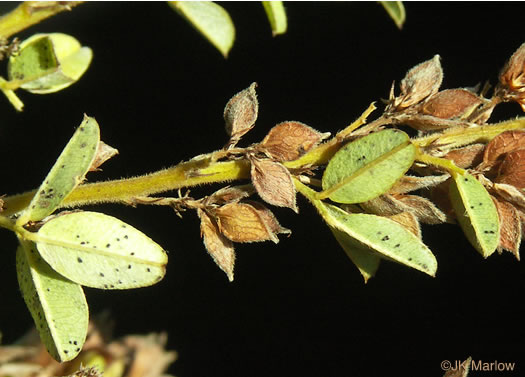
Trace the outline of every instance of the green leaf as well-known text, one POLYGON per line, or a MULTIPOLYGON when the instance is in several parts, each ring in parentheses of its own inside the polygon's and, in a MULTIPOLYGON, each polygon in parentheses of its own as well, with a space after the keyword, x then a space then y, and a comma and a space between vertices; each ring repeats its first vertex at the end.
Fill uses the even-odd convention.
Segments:
POLYGON ((220 6, 210 1, 193 1, 189 2, 183 1, 169 1, 168 4, 183 17, 211 43, 226 57, 233 45, 235 38, 235 28, 230 16, 226 10, 220 6))
POLYGON ((163 278, 167 261, 167 253, 157 244, 143 233, 118 219, 104 214, 92 212, 75 212, 62 215, 52 219, 43 225, 33 239, 37 244, 38 249, 43 258, 59 273, 79 284, 90 287, 105 289, 126 289, 146 286, 154 284, 163 278))
POLYGON ((346 233, 333 227, 329 227, 336 239, 347 255, 356 266, 360 272, 364 279, 365 283, 369 280, 368 279, 374 276, 379 266, 381 259, 378 255, 363 247, 353 238, 346 233))
POLYGON ((263 6, 269 21, 272 31, 273 36, 286 33, 287 29, 287 17, 285 9, 282 1, 262 1, 263 6))
POLYGON ((496 207, 489 194, 481 182, 468 173, 461 174, 455 173, 451 182, 449 189, 449 195, 458 221, 464 233, 471 244, 486 258, 494 252, 499 244, 500 234, 499 217, 496 207))
POLYGON ((76 39, 68 35, 60 33, 52 33, 50 34, 36 34, 21 43, 19 54, 10 58, 8 66, 8 75, 10 80, 19 81, 22 88, 36 94, 46 94, 56 92, 67 87, 80 79, 89 66, 92 59, 92 50, 87 47, 82 47, 76 39))
POLYGON ((415 269, 435 277, 437 262, 431 251, 421 241, 418 237, 398 223, 388 218, 362 213, 350 214, 335 206, 317 201, 316 206, 322 216, 329 226, 337 229, 347 235, 347 243, 354 242, 361 247, 373 251, 383 258, 391 260, 415 269))
POLYGON ((402 1, 380 1, 381 4, 395 23, 398 28, 401 30, 406 19, 406 14, 404 6, 402 1))
POLYGON ((78 284, 74 283, 55 272, 40 256, 37 251, 34 242, 22 241, 17 250, 16 259, 17 273, 20 289, 38 330, 43 343, 50 354, 57 360, 63 362, 73 359, 81 350, 86 337, 88 325, 88 308, 82 288, 78 284))
POLYGON ((82 182, 95 157, 100 139, 100 134, 99 127, 94 118, 84 116, 84 119, 58 158, 56 162, 37 191, 30 204, 17 221, 17 224, 23 225, 29 221, 38 221, 51 214, 75 187, 82 182))
POLYGON ((388 191, 395 183, 411 167, 416 155, 416 147, 411 143, 407 134, 401 131, 393 129, 388 129, 365 136, 349 143, 338 151, 328 163, 322 179, 322 186, 324 191, 319 194, 319 199, 329 198, 335 202, 344 203, 361 203, 372 199, 388 191))

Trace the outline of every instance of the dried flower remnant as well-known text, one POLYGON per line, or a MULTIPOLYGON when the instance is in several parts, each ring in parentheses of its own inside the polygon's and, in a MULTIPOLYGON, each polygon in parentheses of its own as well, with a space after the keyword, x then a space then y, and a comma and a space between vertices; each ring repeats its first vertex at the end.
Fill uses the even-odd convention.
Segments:
POLYGON ((485 149, 485 144, 472 144, 467 146, 460 148, 452 150, 445 155, 444 158, 452 161, 457 166, 464 169, 469 168, 473 166, 476 166, 483 161, 482 160, 485 149))
POLYGON ((521 149, 525 149, 525 131, 517 130, 510 130, 502 133, 495 137, 486 147, 483 156, 483 164, 479 167, 485 171, 498 166, 505 157, 507 153, 521 149))
POLYGON ((256 147, 260 150, 266 153, 277 161, 292 161, 297 159, 317 145, 324 139, 330 136, 330 133, 321 133, 310 127, 300 122, 294 121, 287 121, 278 124, 272 128, 261 143, 256 147))
POLYGON ((389 216, 390 219, 395 221, 401 225, 415 235, 421 240, 422 239, 422 235, 418 219, 413 213, 409 212, 401 212, 401 213, 394 215, 389 216))
POLYGON ((99 141, 98 148, 96 154, 89 170, 90 171, 99 171, 103 169, 98 168, 105 162, 119 153, 118 150, 103 142, 104 141, 99 141))
POLYGON ((525 42, 514 53, 504 67, 499 77, 500 86, 496 89, 496 93, 501 96, 504 101, 514 101, 520 104, 524 112, 525 110, 525 42))
POLYGON ((513 186, 519 189, 525 189, 525 149, 521 149, 508 153, 503 160, 499 168, 499 172, 498 176, 494 182, 508 184, 513 186))
POLYGON ((205 211, 198 209, 197 211, 201 224, 200 223, 201 235, 206 249, 214 261, 226 274, 230 282, 233 281, 234 277, 233 273, 235 261, 235 253, 233 243, 220 232, 217 224, 214 219, 209 216, 205 211))
POLYGON ((243 90, 232 97, 225 106, 224 113, 225 127, 230 139, 229 146, 232 147, 239 141, 241 137, 253 128, 258 115, 258 102, 255 90, 257 85, 254 81, 248 88, 243 90))
POLYGON ((260 197, 265 201, 270 204, 281 207, 289 207, 297 213, 298 209, 296 205, 296 193, 294 184, 290 173, 286 167, 279 163, 266 159, 259 159, 253 156, 251 159, 251 179, 252 183, 260 197))
POLYGON ((443 79, 443 71, 440 63, 440 59, 439 55, 435 55, 433 58, 417 65, 408 71, 406 75, 400 83, 401 95, 393 99, 393 106, 397 111, 414 105, 420 102, 426 98, 438 92, 438 91, 443 79))

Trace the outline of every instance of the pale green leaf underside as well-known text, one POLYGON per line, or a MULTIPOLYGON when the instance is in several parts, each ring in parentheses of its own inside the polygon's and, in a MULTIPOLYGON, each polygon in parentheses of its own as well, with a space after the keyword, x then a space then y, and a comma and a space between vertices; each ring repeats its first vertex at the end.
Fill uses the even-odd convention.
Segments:
POLYGON ((323 191, 318 198, 322 199, 327 197, 336 202, 343 203, 361 203, 372 199, 388 191, 395 183, 410 167, 414 161, 416 153, 416 147, 411 143, 407 134, 398 130, 388 129, 365 136, 349 143, 338 151, 328 163, 322 179, 323 191))
POLYGON ((88 308, 82 288, 78 284, 74 283, 55 272, 39 255, 34 243, 25 241, 17 248, 16 262, 18 279, 21 292, 34 320, 43 343, 50 354, 57 360, 63 362, 73 359, 81 350, 86 337, 88 325, 88 308))
POLYGON ((362 248, 374 251, 380 257, 394 261, 428 274, 434 277, 437 269, 437 262, 431 251, 411 232, 396 222, 387 218, 368 214, 350 214, 335 206, 315 200, 314 204, 328 225, 346 234, 347 238, 347 243, 354 242, 362 248))
POLYGON ((344 232, 330 226, 330 228, 334 236, 347 255, 356 266, 363 277, 366 283, 368 279, 374 276, 379 266, 381 259, 378 255, 364 248, 354 239, 344 232))
POLYGON ((169 1, 169 5, 181 15, 226 57, 233 45, 235 38, 235 28, 230 16, 226 10, 217 4, 209 1, 193 1, 189 2, 183 1, 169 1))
POLYGON ((37 191, 30 204, 18 220, 17 223, 22 225, 30 221, 37 221, 41 220, 52 213, 66 197, 83 179, 93 161, 96 154, 100 137, 99 127, 95 119, 85 116, 83 121, 74 134, 62 152, 54 165, 37 191))
POLYGON ((75 282, 85 286, 104 289, 126 289, 147 286, 154 284, 163 278, 167 261, 167 253, 155 242, 138 230, 116 218, 104 214, 92 212, 75 212, 56 217, 52 219, 42 226, 34 238, 41 255, 56 271, 75 282))
POLYGON ((458 221, 464 233, 469 241, 485 258, 491 255, 496 249, 499 243, 500 234, 498 213, 496 207, 489 194, 481 182, 468 173, 462 175, 455 174, 449 188, 450 198, 458 221))
POLYGON ((402 1, 379 1, 383 6, 398 28, 401 29, 406 19, 406 12, 402 1))
POLYGON ((282 1, 262 1, 263 6, 270 24, 272 31, 273 36, 286 33, 287 29, 287 17, 285 9, 282 1))
POLYGON ((92 58, 92 50, 87 47, 82 47, 76 39, 68 35, 60 33, 53 33, 49 34, 37 34, 24 41, 21 45, 21 51, 19 55, 10 58, 8 69, 10 80, 22 80, 22 88, 36 94, 46 94, 56 92, 67 87, 79 79, 90 65, 92 58))

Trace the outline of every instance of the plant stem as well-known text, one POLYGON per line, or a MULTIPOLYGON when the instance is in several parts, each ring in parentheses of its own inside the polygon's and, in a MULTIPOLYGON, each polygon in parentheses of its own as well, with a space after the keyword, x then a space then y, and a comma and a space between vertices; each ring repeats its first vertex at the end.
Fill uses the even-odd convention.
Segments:
POLYGON ((0 38, 4 38, 6 39, 15 34, 54 15, 67 10, 82 3, 81 1, 60 2, 56 1, 45 2, 37 1, 25 1, 13 10, 0 18, 0 38))

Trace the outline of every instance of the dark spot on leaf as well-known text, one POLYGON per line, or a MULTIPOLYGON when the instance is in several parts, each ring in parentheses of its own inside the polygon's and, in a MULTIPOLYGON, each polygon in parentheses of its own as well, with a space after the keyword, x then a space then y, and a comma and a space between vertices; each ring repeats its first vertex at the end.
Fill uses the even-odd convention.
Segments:
POLYGON ((85 245, 87 243, 85 241, 81 241, 80 243, 81 245, 85 245))
POLYGON ((109 242, 107 245, 106 243, 106 248, 109 248, 111 246, 109 242))
POLYGON ((79 256, 77 259, 78 263, 82 263, 83 262, 81 258, 79 256))
POLYGON ((389 236, 387 235, 386 235, 380 240, 384 241, 388 241, 389 240, 389 236))
POLYGON ((131 269, 132 266, 130 265, 128 265, 128 269, 131 269))
POLYGON ((394 246, 396 248, 400 247, 400 244, 399 243, 394 246))
POLYGON ((148 272, 151 272, 151 269, 149 267, 145 270, 148 272))
POLYGON ((104 277, 104 274, 102 272, 98 274, 101 275, 99 276, 104 277))

